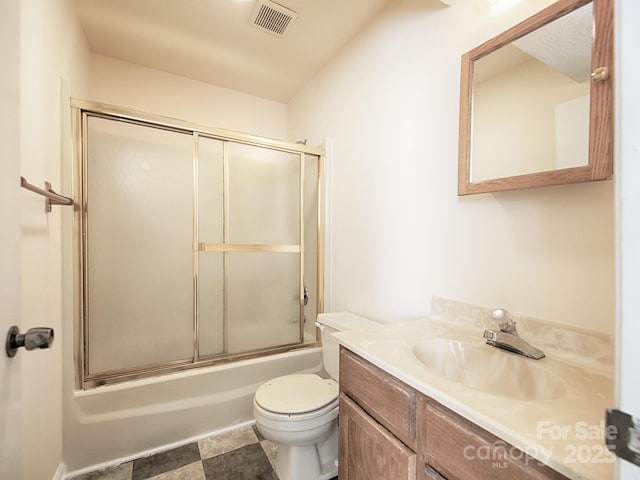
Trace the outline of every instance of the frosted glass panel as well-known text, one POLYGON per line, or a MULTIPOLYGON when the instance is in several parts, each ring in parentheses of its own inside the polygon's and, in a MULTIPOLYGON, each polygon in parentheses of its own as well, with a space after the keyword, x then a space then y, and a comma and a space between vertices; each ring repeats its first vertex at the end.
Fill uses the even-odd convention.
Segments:
POLYGON ((199 225, 198 230, 199 242, 210 243, 223 243, 223 235, 224 216, 223 207, 223 142, 214 139, 199 137, 198 183, 198 195, 199 225))
POLYGON ((192 358, 193 344, 193 262, 192 244, 193 198, 192 137, 179 133, 93 117, 89 117, 87 182, 88 240, 88 340, 89 374, 192 358))
POLYGON ((317 256, 318 246, 317 242, 318 238, 318 181, 319 157, 311 155, 305 155, 304 212, 305 235, 304 240, 305 249, 304 260, 304 282, 310 293, 309 301, 304 308, 305 323, 304 328, 304 342, 312 342, 316 341, 316 331, 315 322, 317 315, 317 290, 318 260, 317 256))
POLYGON ((257 147, 230 143, 228 147, 229 154, 229 208, 230 226, 229 239, 230 243, 249 244, 300 244, 300 156, 257 147))
POLYGON ((82 323, 85 335, 81 336, 78 364, 84 387, 109 384, 140 376, 226 361, 240 354, 265 350, 280 351, 315 339, 314 321, 318 311, 318 179, 320 158, 314 155, 282 152, 215 138, 214 130, 174 131, 172 127, 146 124, 141 115, 139 123, 115 116, 83 111, 80 138, 84 138, 82 154, 82 201, 79 211, 85 232, 81 232, 83 271, 82 323), (310 294, 308 306, 301 306, 302 284, 307 286, 310 294))
POLYGON ((200 356, 208 356, 224 353, 224 302, 223 252, 199 252, 199 258, 198 288, 199 294, 199 318, 200 330, 199 352, 200 356))
POLYGON ((300 254, 282 253, 250 253, 227 253, 228 297, 228 343, 230 353, 234 353, 280 345, 300 342, 300 296, 299 292, 300 278, 300 254))

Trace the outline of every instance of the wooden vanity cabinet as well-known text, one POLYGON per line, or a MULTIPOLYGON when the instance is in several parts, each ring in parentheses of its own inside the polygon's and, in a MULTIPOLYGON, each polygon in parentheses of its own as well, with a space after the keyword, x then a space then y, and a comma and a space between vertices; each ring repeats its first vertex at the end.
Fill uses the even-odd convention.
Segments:
POLYGON ((340 348, 340 365, 339 480, 569 480, 564 476, 544 465, 428 397, 345 348, 340 348))
POLYGON ((417 392, 410 387, 341 346, 340 360, 339 476, 339 480, 416 480, 416 418, 417 392))

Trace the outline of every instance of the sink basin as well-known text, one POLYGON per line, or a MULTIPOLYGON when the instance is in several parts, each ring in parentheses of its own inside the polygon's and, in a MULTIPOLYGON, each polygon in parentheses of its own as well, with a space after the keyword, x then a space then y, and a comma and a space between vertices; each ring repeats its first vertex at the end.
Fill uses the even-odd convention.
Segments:
POLYGON ((560 398, 565 394, 565 385, 561 378, 536 361, 505 352, 484 344, 475 344, 446 339, 435 339, 414 344, 413 353, 419 361, 436 374, 449 380, 458 382, 475 390, 520 400, 542 401, 560 398))

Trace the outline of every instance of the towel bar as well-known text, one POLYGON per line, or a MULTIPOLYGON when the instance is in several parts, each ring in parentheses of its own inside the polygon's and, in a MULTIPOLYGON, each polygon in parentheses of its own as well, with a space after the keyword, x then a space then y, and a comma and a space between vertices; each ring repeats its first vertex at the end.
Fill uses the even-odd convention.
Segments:
POLYGON ((52 205, 65 205, 67 206, 74 205, 74 201, 72 198, 61 195, 55 192, 52 188, 50 182, 45 182, 45 189, 42 189, 31 184, 23 177, 21 177, 21 187, 34 192, 45 197, 45 212, 51 212, 52 208, 52 205))

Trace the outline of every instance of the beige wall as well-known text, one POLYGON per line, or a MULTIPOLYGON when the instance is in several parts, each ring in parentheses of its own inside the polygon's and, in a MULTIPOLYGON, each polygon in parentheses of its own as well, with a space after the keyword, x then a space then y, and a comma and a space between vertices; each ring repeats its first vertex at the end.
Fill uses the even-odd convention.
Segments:
POLYGON ((383 321, 394 321, 427 315, 432 294, 488 306, 499 306, 536 317, 611 333, 614 325, 614 238, 613 181, 459 197, 456 193, 460 55, 552 2, 548 0, 528 1, 501 12, 477 9, 470 0, 458 0, 448 9, 436 1, 395 0, 288 104, 289 139, 308 137, 311 145, 331 138, 333 154, 330 163, 329 298, 328 310, 348 310, 383 321))
MULTIPOLYGON (((36 480, 53 478, 63 458, 63 426, 62 403, 63 348, 67 332, 62 323, 62 291, 61 236, 63 231, 61 220, 67 207, 54 207, 53 213, 45 214, 43 198, 23 189, 21 196, 21 307, 22 311, 21 331, 36 326, 54 327, 55 341, 52 349, 20 354, 22 363, 22 445, 23 480, 36 480)), ((70 0, 22 0, 20 4, 21 10, 20 33, 20 142, 21 174, 34 184, 41 186, 46 179, 59 191, 64 192, 69 185, 63 181, 63 170, 65 162, 66 140, 62 141, 65 123, 68 118, 68 98, 63 100, 61 90, 71 90, 76 95, 84 95, 86 82, 87 49, 70 0)))
MULTIPOLYGON (((20 60, 20 31, 19 27, 20 7, 20 0, 6 0, 0 3, 0 57, 2 61, 3 73, 0 77, 0 150, 2 157, 0 164, 0 263, 0 303, 3 312, 0 318, 0 331, 7 333, 12 326, 20 323, 20 277, 20 212, 17 207, 21 193, 17 180, 20 174, 19 108, 20 74, 19 70, 20 60)), ((21 478, 22 466, 20 461, 22 449, 22 413, 20 396, 22 379, 21 356, 10 358, 3 353, 0 357, 0 440, 0 478, 21 478)))
POLYGON ((90 63, 90 83, 89 100, 100 102, 203 124, 272 138, 283 139, 286 135, 286 105, 279 102, 268 100, 156 70, 98 55, 92 53, 90 63))

